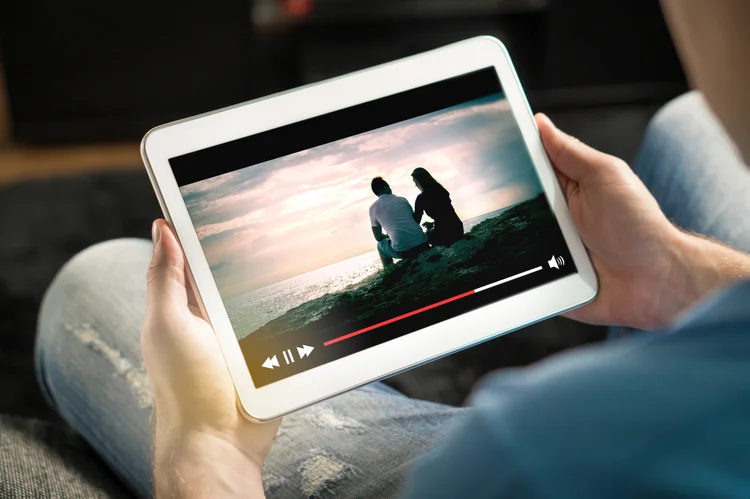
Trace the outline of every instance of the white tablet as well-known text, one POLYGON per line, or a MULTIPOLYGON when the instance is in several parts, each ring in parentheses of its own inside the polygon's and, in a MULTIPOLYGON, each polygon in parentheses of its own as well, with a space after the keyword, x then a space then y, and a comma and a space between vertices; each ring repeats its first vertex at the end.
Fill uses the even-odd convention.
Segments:
POLYGON ((236 388, 241 407, 248 417, 263 421, 463 349, 588 302, 598 291, 595 273, 570 218, 565 201, 541 142, 533 117, 504 46, 496 38, 480 37, 324 82, 158 127, 148 133, 142 143, 143 158, 162 208, 180 240, 206 316, 214 328, 236 388))

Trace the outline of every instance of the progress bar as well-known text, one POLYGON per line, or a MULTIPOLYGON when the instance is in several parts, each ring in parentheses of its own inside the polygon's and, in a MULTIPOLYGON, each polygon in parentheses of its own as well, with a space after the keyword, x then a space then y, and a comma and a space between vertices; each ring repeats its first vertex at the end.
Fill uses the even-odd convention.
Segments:
POLYGON ((324 342, 324 346, 328 346, 393 323, 413 316, 460 299, 525 276, 543 270, 542 265, 509 277, 475 289, 452 297, 432 304, 412 311, 376 324, 333 339, 328 341, 324 342))

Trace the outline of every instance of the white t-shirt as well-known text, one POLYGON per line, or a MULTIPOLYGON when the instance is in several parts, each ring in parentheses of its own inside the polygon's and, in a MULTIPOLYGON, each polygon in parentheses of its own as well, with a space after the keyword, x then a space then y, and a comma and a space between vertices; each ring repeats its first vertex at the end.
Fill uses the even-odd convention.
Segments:
POLYGON ((427 237, 419 225, 414 219, 412 207, 405 198, 391 194, 383 194, 370 206, 369 213, 372 227, 381 227, 390 238, 393 249, 400 252, 408 250, 427 242, 427 237))

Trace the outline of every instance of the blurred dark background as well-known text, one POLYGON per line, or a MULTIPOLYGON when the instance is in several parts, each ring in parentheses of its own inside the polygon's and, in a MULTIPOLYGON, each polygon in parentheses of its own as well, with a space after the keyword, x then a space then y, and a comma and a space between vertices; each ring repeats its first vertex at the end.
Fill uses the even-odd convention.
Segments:
POLYGON ((114 4, 89 0, 5 0, 0 8, 0 33, 14 140, 28 144, 137 139, 155 125, 392 60, 480 34, 494 35, 507 45, 533 107, 544 110, 660 102, 682 91, 686 86, 657 2, 646 0, 426 0, 313 0, 308 15, 286 14, 280 0, 214 0, 210 1, 136 0, 114 4))
MULTIPOLYGON (((124 236, 148 237, 150 221, 160 213, 139 158, 138 141, 149 128, 173 120, 349 72, 477 35, 494 35, 507 45, 534 110, 547 112, 561 127, 596 147, 631 160, 650 117, 663 103, 686 90, 686 82, 657 4, 654 0, 313 0, 256 0, 133 0, 113 3, 90 0, 2 0, 0 8, 0 244, 0 412, 54 420, 34 384, 31 356, 38 307, 42 294, 59 267, 76 252, 97 241, 124 236)), ((477 379, 490 369, 531 363, 553 352, 604 338, 603 328, 584 327, 558 317, 395 378, 390 382, 411 395, 460 404, 477 379)))

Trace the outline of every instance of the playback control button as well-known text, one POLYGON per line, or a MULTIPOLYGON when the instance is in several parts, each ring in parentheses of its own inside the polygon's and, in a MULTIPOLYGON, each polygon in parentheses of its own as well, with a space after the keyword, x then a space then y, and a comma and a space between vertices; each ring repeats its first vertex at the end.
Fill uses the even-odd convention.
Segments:
MULTIPOLYGON (((272 370, 281 366, 279 359, 283 358, 285 365, 292 364, 295 362, 295 355, 292 349, 287 349, 282 352, 281 356, 275 354, 271 357, 269 357, 262 363, 262 367, 272 370)), ((314 349, 314 347, 308 345, 304 345, 301 347, 296 347, 297 361, 309 356, 314 349)))
POLYGON ((269 369, 273 369, 275 367, 279 367, 280 365, 279 363, 276 355, 272 357, 267 358, 265 362, 263 362, 262 367, 269 369))

